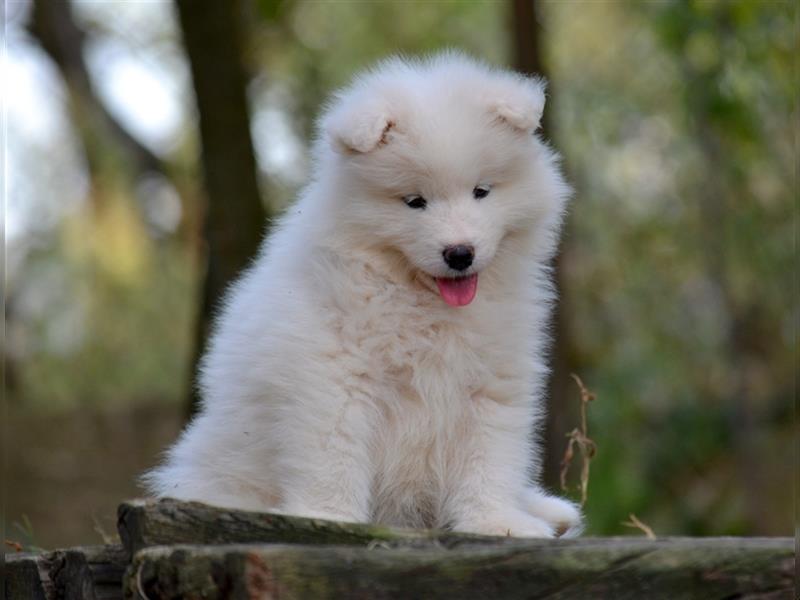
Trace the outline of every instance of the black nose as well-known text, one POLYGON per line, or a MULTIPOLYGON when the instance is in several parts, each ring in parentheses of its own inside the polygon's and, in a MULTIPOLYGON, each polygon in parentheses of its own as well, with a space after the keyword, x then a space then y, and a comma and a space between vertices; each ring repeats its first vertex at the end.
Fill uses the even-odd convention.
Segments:
POLYGON ((460 244, 446 247, 443 252, 444 259, 448 266, 455 270, 462 271, 466 269, 472 264, 474 257, 474 249, 472 246, 460 244))

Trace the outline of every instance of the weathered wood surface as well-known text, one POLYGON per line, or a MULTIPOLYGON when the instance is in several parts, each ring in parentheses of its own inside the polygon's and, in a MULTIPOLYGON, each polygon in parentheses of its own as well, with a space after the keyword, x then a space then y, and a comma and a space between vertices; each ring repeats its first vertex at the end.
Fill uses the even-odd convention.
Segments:
POLYGON ((82 547, 36 554, 22 553, 5 555, 4 599, 12 600, 114 600, 122 598, 122 577, 129 562, 129 555, 120 545, 82 547))
POLYGON ((121 504, 118 511, 118 530, 123 544, 132 554, 143 548, 156 545, 185 544, 262 543, 364 545, 380 543, 392 547, 437 544, 450 548, 465 543, 483 543, 495 545, 512 539, 441 531, 392 528, 365 524, 345 523, 268 513, 261 513, 219 508, 193 502, 181 502, 169 499, 157 501, 132 501, 121 504))
POLYGON ((463 545, 453 548, 382 548, 378 547, 285 545, 241 545, 153 547, 137 553, 123 583, 126 599, 165 598, 293 599, 298 598, 330 599, 351 598, 387 599, 402 598, 451 599, 521 598, 576 599, 612 598, 616 600, 745 599, 793 599, 794 549, 790 538, 677 538, 657 540, 626 538, 589 538, 577 540, 519 540, 497 546, 463 545))
POLYGON ((118 523, 123 546, 77 548, 38 554, 7 554, 4 589, 7 600, 107 600, 124 596, 131 599, 184 598, 456 598, 533 598, 693 599, 777 600, 793 598, 794 546, 790 538, 600 538, 553 540, 495 538, 450 532, 405 530, 217 508, 199 504, 165 500, 157 502, 133 501, 120 506, 118 523))

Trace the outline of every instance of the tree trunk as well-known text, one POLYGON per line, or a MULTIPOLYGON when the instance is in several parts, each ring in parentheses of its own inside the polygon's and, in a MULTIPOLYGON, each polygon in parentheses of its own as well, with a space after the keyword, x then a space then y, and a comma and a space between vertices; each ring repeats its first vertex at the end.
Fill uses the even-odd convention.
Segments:
MULTIPOLYGON (((265 229, 267 215, 259 193, 257 169, 251 135, 246 91, 247 79, 242 58, 241 2, 212 0, 176 0, 184 41, 190 63, 196 98, 202 147, 202 164, 207 202, 205 219, 206 251, 201 306, 196 323, 195 352, 192 362, 192 382, 208 337, 210 321, 226 288, 247 265, 256 253, 265 229)), ((187 408, 190 415, 197 411, 199 398, 197 388, 192 384, 187 408)))
POLYGON ((103 163, 108 160, 107 143, 102 142, 109 140, 122 152, 125 170, 132 170, 136 177, 151 171, 165 174, 165 166, 159 158, 143 145, 112 116, 98 97, 84 59, 84 43, 86 35, 74 20, 71 3, 67 0, 55 2, 46 0, 34 0, 28 30, 58 68, 69 93, 71 114, 78 129, 86 158, 92 175, 96 175, 103 163))
MULTIPOLYGON (((564 307, 565 303, 561 264, 568 249, 563 237, 560 249, 554 261, 554 279, 559 299, 554 311, 553 342, 550 361, 552 372, 547 397, 547 417, 543 439, 543 448, 545 455, 543 463, 543 481, 549 487, 555 489, 559 485, 560 462, 566 447, 566 433, 575 427, 579 394, 570 377, 570 373, 576 370, 572 360, 571 343, 569 325, 564 307)), ((515 69, 523 73, 550 77, 544 54, 544 29, 538 19, 541 6, 537 0, 512 0, 513 59, 515 69)), ((553 83, 548 81, 547 105, 542 120, 541 133, 547 139, 552 139, 554 135, 552 114, 553 108, 553 83)))

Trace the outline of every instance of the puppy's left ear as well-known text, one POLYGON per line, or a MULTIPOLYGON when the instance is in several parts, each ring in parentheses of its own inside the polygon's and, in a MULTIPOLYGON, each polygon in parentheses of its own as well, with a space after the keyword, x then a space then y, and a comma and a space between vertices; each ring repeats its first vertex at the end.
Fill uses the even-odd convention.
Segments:
POLYGON ((539 128, 545 103, 545 83, 543 79, 520 76, 516 76, 513 80, 508 80, 493 88, 488 99, 490 111, 494 113, 498 118, 516 129, 526 133, 532 133, 539 128))
POLYGON ((343 150, 347 152, 366 153, 374 149, 380 144, 386 141, 386 136, 395 124, 390 115, 389 107, 379 98, 369 99, 363 98, 359 100, 344 102, 340 101, 324 119, 322 125, 324 131, 336 149, 343 150))

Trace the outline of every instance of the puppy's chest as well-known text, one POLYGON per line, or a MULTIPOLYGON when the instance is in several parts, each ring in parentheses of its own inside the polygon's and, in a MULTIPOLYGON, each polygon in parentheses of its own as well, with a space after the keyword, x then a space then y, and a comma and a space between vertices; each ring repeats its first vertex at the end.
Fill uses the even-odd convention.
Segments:
POLYGON ((365 310, 350 320, 342 330, 341 340, 344 352, 355 360, 367 376, 388 393, 429 402, 451 402, 460 397, 463 401, 478 389, 492 374, 493 357, 480 342, 480 334, 461 324, 445 320, 438 320, 425 313, 406 306, 393 306, 394 310, 365 310))
POLYGON ((373 429, 379 472, 385 476, 384 485, 389 487, 401 481, 407 490, 439 487, 443 482, 430 480, 436 472, 451 470, 444 465, 454 463, 451 456, 464 443, 458 439, 474 429, 485 395, 483 391, 492 386, 495 376, 491 358, 484 352, 475 336, 475 332, 465 331, 456 323, 432 319, 409 312, 391 328, 392 319, 384 318, 368 325, 352 343, 357 343, 370 392, 369 402, 375 407, 373 429))
POLYGON ((517 362, 513 350, 508 344, 509 334, 494 326, 489 308, 472 306, 462 309, 455 309, 446 305, 435 293, 400 283, 396 284, 377 277, 367 268, 350 278, 348 301, 337 301, 328 315, 330 327, 338 340, 340 364, 358 389, 356 395, 390 407, 401 406, 407 411, 421 410, 423 415, 449 413, 471 403, 485 390, 493 388, 498 377, 504 378, 510 362, 517 362))

